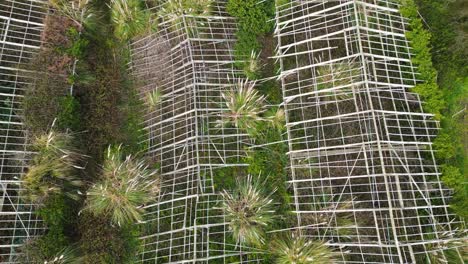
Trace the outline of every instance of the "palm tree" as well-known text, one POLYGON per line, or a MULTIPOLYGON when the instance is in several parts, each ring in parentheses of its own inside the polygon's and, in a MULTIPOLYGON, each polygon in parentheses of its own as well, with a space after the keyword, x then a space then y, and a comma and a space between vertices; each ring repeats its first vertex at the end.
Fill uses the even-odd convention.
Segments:
POLYGON ((141 5, 140 0, 111 0, 110 5, 111 12, 111 16, 114 26, 114 34, 118 39, 126 41, 145 33, 152 31, 153 27, 151 13, 147 10, 142 8, 141 5))
POLYGON ((160 190, 160 185, 159 178, 154 170, 150 170, 143 160, 137 159, 130 155, 125 157, 123 155, 121 146, 115 147, 109 146, 105 160, 103 165, 101 179, 88 190, 86 203, 84 209, 92 213, 97 216, 105 216, 110 218, 112 223, 120 226, 142 221, 143 205, 156 198, 160 190))
POLYGON ((271 252, 275 257, 275 264, 330 264, 336 262, 336 254, 321 241, 314 241, 308 240, 296 234, 292 233, 285 236, 276 238, 270 245, 271 252))
POLYGON ((21 177, 23 189, 20 194, 24 199, 37 204, 43 204, 48 197, 57 194, 64 194, 73 199, 78 199, 79 188, 83 183, 76 177, 76 169, 83 169, 79 165, 82 156, 77 152, 73 146, 73 137, 68 133, 50 131, 50 132, 39 136, 32 140, 30 147, 31 154, 29 167, 26 173, 21 177))
POLYGON ((265 96, 260 96, 254 87, 256 82, 251 82, 247 80, 243 81, 239 79, 236 85, 226 92, 222 93, 223 102, 222 107, 228 110, 222 114, 222 119, 218 121, 218 127, 228 125, 233 125, 233 126, 250 132, 254 131, 257 125, 257 122, 261 120, 260 114, 264 112, 265 96))
POLYGON ((231 230, 236 241, 241 244, 260 245, 264 244, 265 240, 265 228, 272 223, 274 218, 273 201, 270 197, 274 192, 267 195, 263 193, 262 186, 265 184, 253 179, 249 174, 246 178, 239 180, 238 178, 236 188, 231 192, 224 190, 221 194, 223 199, 221 207, 231 230))

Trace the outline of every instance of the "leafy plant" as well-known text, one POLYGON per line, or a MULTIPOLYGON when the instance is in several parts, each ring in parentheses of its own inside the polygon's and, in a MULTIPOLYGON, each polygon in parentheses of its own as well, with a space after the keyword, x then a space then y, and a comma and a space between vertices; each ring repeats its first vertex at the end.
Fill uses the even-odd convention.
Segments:
POLYGON ((103 165, 101 179, 88 190, 86 204, 84 210, 88 211, 97 216, 102 215, 110 218, 111 223, 121 226, 141 221, 144 210, 142 206, 152 200, 156 199, 160 189, 159 182, 159 178, 155 171, 150 170, 143 160, 137 159, 130 155, 123 157, 122 146, 114 147, 109 146, 103 165))
POLYGON ((80 125, 79 112, 80 105, 76 98, 70 95, 62 97, 59 101, 60 111, 57 117, 57 126, 62 129, 70 128, 74 131, 78 130, 80 125))
POLYGON ((167 0, 163 5, 157 14, 162 17, 168 21, 171 21, 172 25, 178 26, 182 20, 184 15, 201 16, 208 16, 211 12, 212 4, 213 0, 167 0))
POLYGON ((45 254, 43 250, 44 243, 40 237, 38 238, 30 239, 24 243, 20 249, 19 248, 20 253, 16 259, 17 262, 22 263, 45 264, 77 264, 82 263, 81 258, 74 248, 62 246, 61 249, 51 255, 45 254))
MULTIPOLYGON (((346 99, 352 96, 353 82, 359 81, 361 72, 358 63, 352 62, 337 62, 316 67, 316 80, 317 90, 329 89, 342 86, 350 85, 352 86, 345 87, 334 93, 329 94, 337 94, 338 99, 346 99)), ((319 64, 322 59, 320 58, 315 61, 319 64)))
POLYGON ((283 131, 285 129, 286 121, 285 113, 283 108, 277 107, 279 108, 274 108, 270 110, 266 113, 266 120, 270 122, 271 127, 272 127, 279 131, 283 131))
POLYGON ((78 165, 82 157, 75 149, 73 145, 73 137, 68 133, 55 132, 53 130, 48 133, 41 135, 32 140, 30 150, 32 154, 30 165, 26 173, 22 176, 23 188, 20 195, 27 200, 39 204, 45 202, 50 196, 63 194, 75 200, 79 198, 77 190, 82 184, 75 174, 75 169, 83 169, 78 165))
POLYGON ((157 106, 159 104, 162 102, 162 94, 160 90, 159 89, 155 89, 155 90, 148 92, 146 98, 147 103, 150 109, 150 110, 154 110, 157 106))
POLYGON ((251 132, 255 129, 257 122, 261 119, 260 114, 265 111, 264 106, 265 96, 260 96, 258 92, 255 89, 255 83, 247 80, 242 81, 240 78, 236 84, 229 90, 221 94, 224 100, 221 107, 226 108, 226 112, 223 112, 222 119, 218 121, 218 126, 230 125, 251 132))
POLYGON ((87 25, 89 25, 94 21, 95 16, 91 9, 91 0, 49 0, 50 5, 57 10, 64 16, 68 18, 74 22, 80 29, 87 25))
POLYGON ((257 79, 258 73, 261 70, 262 66, 259 59, 260 53, 255 52, 255 50, 252 50, 250 56, 245 63, 243 70, 248 79, 253 80, 253 79, 257 79))
POLYGON ((262 185, 265 183, 253 179, 249 174, 246 178, 238 179, 236 188, 231 192, 224 190, 221 194, 223 199, 221 207, 231 230, 234 238, 237 242, 242 244, 261 245, 265 243, 265 230, 269 224, 273 222, 274 216, 273 201, 270 197, 274 192, 267 195, 263 193, 262 185))
POLYGON ((461 231, 457 230, 451 231, 447 231, 445 227, 437 224, 438 237, 432 232, 425 234, 425 240, 428 241, 435 240, 439 240, 443 242, 437 243, 428 243, 425 247, 427 254, 425 255, 427 263, 436 264, 459 264, 466 263, 463 258, 466 258, 467 251, 468 247, 467 248, 468 239, 466 236, 466 231, 461 231))
POLYGON ((111 12, 111 16, 114 26, 114 34, 118 39, 127 41, 144 33, 149 32, 153 29, 151 13, 147 10, 143 9, 141 6, 140 0, 111 0, 110 5, 111 12))
POLYGON ((276 260, 275 261, 276 264, 327 264, 336 263, 336 254, 321 241, 312 241, 293 233, 282 237, 278 237, 270 244, 270 249, 276 260))

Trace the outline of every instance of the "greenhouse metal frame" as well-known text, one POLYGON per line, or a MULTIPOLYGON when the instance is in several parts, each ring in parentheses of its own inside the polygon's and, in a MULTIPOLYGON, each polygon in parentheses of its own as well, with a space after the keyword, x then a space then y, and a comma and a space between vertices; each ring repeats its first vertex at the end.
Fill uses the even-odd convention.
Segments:
POLYGON ((214 2, 210 16, 181 15, 175 18, 166 18, 159 26, 158 32, 132 43, 132 58, 131 71, 138 88, 142 100, 148 102, 147 98, 156 92, 158 99, 155 105, 148 105, 144 123, 148 148, 147 155, 159 168, 162 180, 161 193, 157 203, 146 206, 145 227, 147 235, 142 237, 144 248, 140 258, 141 262, 172 263, 207 263, 214 260, 224 263, 250 263, 259 260, 248 255, 259 250, 246 247, 239 247, 231 237, 227 222, 220 207, 220 190, 215 190, 215 173, 222 169, 234 169, 248 166, 241 161, 245 156, 244 149, 251 144, 248 135, 237 128, 221 126, 219 121, 223 119, 227 110, 223 104, 222 93, 245 81, 240 79, 241 71, 236 69, 232 52, 235 41, 236 22, 226 14, 223 2, 214 2))
POLYGON ((20 177, 27 165, 25 158, 27 137, 21 116, 21 101, 26 89, 32 81, 26 72, 25 67, 41 45, 41 33, 43 29, 43 22, 46 12, 42 1, 32 0, 0 0, 0 105, 1 115, 0 128, 1 149, 0 182, 0 262, 13 262, 18 247, 27 239, 37 234, 41 229, 41 222, 33 212, 33 206, 20 200, 18 194, 20 187, 20 177))
POLYGON ((419 96, 410 90, 418 83, 417 71, 411 60, 411 49, 405 35, 409 22, 400 15, 396 1, 374 0, 354 1, 293 1, 276 9, 276 34, 279 44, 277 57, 281 68, 280 79, 282 83, 287 124, 291 178, 289 182, 293 186, 294 211, 297 216, 297 227, 305 237, 326 241, 338 250, 346 263, 416 263, 419 254, 429 254, 446 249, 455 232, 453 216, 448 212, 448 200, 452 192, 441 184, 439 168, 436 164, 431 142, 438 132, 438 123, 431 114, 424 113, 419 96))
MULTIPOLYGON (((421 256, 443 251, 454 241, 460 224, 447 208, 452 191, 442 185, 440 168, 435 160, 431 142, 438 133, 439 125, 432 114, 424 113, 419 95, 410 90, 419 83, 417 69, 413 64, 410 44, 405 36, 408 29, 408 20, 400 15, 398 0, 292 0, 276 8, 276 36, 278 43, 276 58, 280 67, 278 79, 281 83, 286 119, 290 180, 295 223, 289 230, 297 230, 302 237, 324 241, 341 255, 340 263, 416 263, 421 256)), ((162 186, 157 202, 144 206, 147 212, 141 226, 144 230, 143 251, 137 256, 141 263, 258 263, 264 258, 264 250, 238 245, 234 240, 223 212, 219 207, 221 198, 217 183, 223 170, 245 171, 247 150, 256 144, 246 132, 234 127, 220 125, 227 113, 222 93, 243 82, 256 85, 245 79, 234 58, 237 24, 225 11, 226 0, 213 1, 210 15, 180 15, 160 18, 158 32, 141 38, 131 44, 130 71, 141 98, 146 104, 144 117, 146 155, 160 170, 162 186)), ((25 67, 40 48, 44 17, 48 14, 43 0, 0 0, 0 94, 2 155, 0 170, 0 262, 14 262, 17 247, 43 230, 40 219, 34 214, 34 206, 19 200, 20 178, 27 167, 27 136, 21 116, 21 100, 26 90, 33 82, 25 67)))

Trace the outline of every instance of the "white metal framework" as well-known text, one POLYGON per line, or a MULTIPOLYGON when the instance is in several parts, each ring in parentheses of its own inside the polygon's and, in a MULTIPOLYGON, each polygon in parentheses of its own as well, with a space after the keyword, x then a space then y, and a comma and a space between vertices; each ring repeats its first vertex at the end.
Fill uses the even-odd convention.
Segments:
POLYGON ((385 0, 293 0, 277 9, 276 18, 277 22, 278 56, 281 69, 280 79, 282 83, 289 141, 289 155, 292 175, 290 180, 294 194, 294 209, 297 216, 297 225, 303 236, 327 241, 341 253, 344 263, 421 263, 421 258, 444 248, 453 236, 452 216, 448 211, 448 201, 451 192, 441 184, 439 170, 434 158, 431 142, 438 130, 438 125, 431 114, 424 113, 418 95, 409 90, 417 84, 417 72, 411 61, 411 49, 405 35, 408 21, 399 14, 397 1, 385 0))
POLYGON ((35 235, 40 228, 40 221, 32 212, 32 206, 21 201, 18 196, 20 185, 19 179, 26 166, 24 156, 26 149, 26 137, 21 116, 21 99, 31 81, 25 71, 25 66, 41 46, 41 34, 43 27, 43 20, 46 11, 41 1, 34 0, 0 0, 0 140, 1 154, 0 163, 0 262, 4 263, 13 261, 15 254, 15 250, 25 239, 35 235))
POLYGON ((248 135, 236 128, 220 127, 219 122, 226 110, 223 106, 222 92, 227 90, 237 83, 240 72, 234 67, 233 50, 236 26, 235 21, 226 14, 223 2, 213 2, 209 16, 184 15, 166 20, 159 25, 158 32, 132 43, 132 72, 142 99, 148 101, 148 111, 144 116, 148 149, 147 154, 155 164, 159 164, 162 180, 162 188, 158 203, 146 206, 148 212, 145 218, 146 235, 142 237, 144 249, 139 258, 144 263, 247 263, 257 261, 251 249, 237 246, 230 234, 222 211, 218 208, 220 197, 216 182, 224 180, 219 172, 223 170, 236 170, 246 166, 242 161, 245 146, 249 143, 248 135), (148 97, 152 95, 156 97, 149 104, 148 97))

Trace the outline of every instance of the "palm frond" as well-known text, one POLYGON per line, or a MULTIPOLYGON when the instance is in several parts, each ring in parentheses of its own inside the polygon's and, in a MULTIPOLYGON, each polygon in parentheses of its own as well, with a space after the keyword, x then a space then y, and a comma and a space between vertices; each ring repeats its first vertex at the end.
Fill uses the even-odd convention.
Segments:
POLYGON ((239 79, 236 85, 226 92, 222 93, 223 102, 221 106, 227 110, 222 115, 222 119, 218 121, 218 127, 229 125, 248 131, 254 130, 256 128, 257 122, 261 120, 260 114, 264 112, 265 96, 260 96, 258 92, 255 89, 255 83, 247 80, 243 80, 239 79))
POLYGON ((73 199, 78 199, 78 191, 82 183, 76 176, 76 169, 82 169, 79 164, 82 157, 73 146, 73 138, 69 133, 65 133, 50 131, 49 133, 41 135, 32 140, 30 147, 31 154, 31 160, 27 172, 21 178, 23 185, 23 189, 20 194, 25 199, 34 203, 41 204, 52 195, 62 193, 73 199))
MULTIPOLYGON (((336 62, 318 66, 316 69, 316 78, 317 90, 331 89, 337 87, 346 86, 339 90, 340 91, 331 92, 330 95, 336 95, 340 99, 346 99, 352 96, 353 83, 360 81, 361 72, 360 69, 359 64, 352 61, 345 61, 343 62, 336 62)), ((320 58, 316 59, 316 63, 321 63, 323 59, 320 58)))
POLYGON ((266 120, 269 121, 271 126, 279 131, 281 131, 285 129, 286 121, 285 113, 283 108, 277 107, 279 108, 273 109, 271 110, 266 113, 266 120))
POLYGON ((243 244, 258 245, 264 244, 265 240, 265 228, 273 222, 274 216, 273 200, 270 198, 273 192, 268 195, 264 195, 262 188, 263 183, 253 179, 250 174, 246 178, 238 180, 236 189, 231 192, 225 190, 221 193, 223 200, 221 207, 225 215, 226 219, 233 234, 234 239, 239 243, 243 244))
POLYGON ((82 259, 81 258, 73 248, 68 247, 63 249, 63 250, 56 254, 56 256, 48 260, 44 260, 43 264, 77 264, 82 263, 82 259))
POLYGON ((60 251, 56 252, 49 252, 44 249, 44 241, 40 237, 36 237, 26 240, 18 249, 15 260, 15 263, 26 263, 49 264, 76 264, 83 263, 79 253, 78 254, 77 250, 71 247, 63 247, 60 251))
POLYGON ((154 110, 162 101, 162 94, 160 90, 159 89, 155 89, 155 90, 148 92, 146 96, 146 100, 150 110, 154 110))
POLYGON ((250 56, 246 62, 245 63, 244 69, 243 69, 246 76, 250 79, 254 79, 256 78, 258 73, 261 69, 264 66, 262 65, 261 65, 259 57, 260 57, 260 53, 257 53, 253 50, 252 49, 250 56))
POLYGON ((433 240, 437 240, 442 242, 435 242, 425 245, 426 255, 426 262, 433 264, 460 264, 465 263, 467 257, 468 249, 468 238, 466 235, 466 230, 457 230, 448 231, 447 227, 440 225, 436 225, 436 231, 438 234, 437 238, 434 233, 430 232, 425 235, 425 239, 429 241, 433 240))
POLYGON ((122 40, 129 40, 133 38, 149 32, 154 28, 153 20, 149 11, 142 8, 139 0, 111 0, 110 5, 111 12, 111 16, 114 26, 114 33, 116 37, 122 40))
POLYGON ((210 14, 212 6, 213 0, 167 0, 163 5, 159 11, 158 15, 168 21, 171 21, 172 25, 178 26, 182 20, 184 15, 199 16, 206 16, 210 14))
POLYGON ((271 243, 270 248, 272 253, 275 257, 275 264, 330 264, 336 262, 336 254, 330 248, 320 241, 312 241, 293 233, 285 236, 278 237, 271 243))
POLYGON ((85 209, 95 215, 104 215, 110 218, 112 223, 120 226, 137 222, 142 220, 142 214, 144 210, 142 206, 152 200, 155 200, 160 190, 160 185, 159 178, 154 170, 150 170, 143 160, 137 159, 131 156, 123 157, 121 145, 117 147, 109 147, 107 153, 103 166, 101 180, 92 186, 87 193, 87 197, 85 209))

